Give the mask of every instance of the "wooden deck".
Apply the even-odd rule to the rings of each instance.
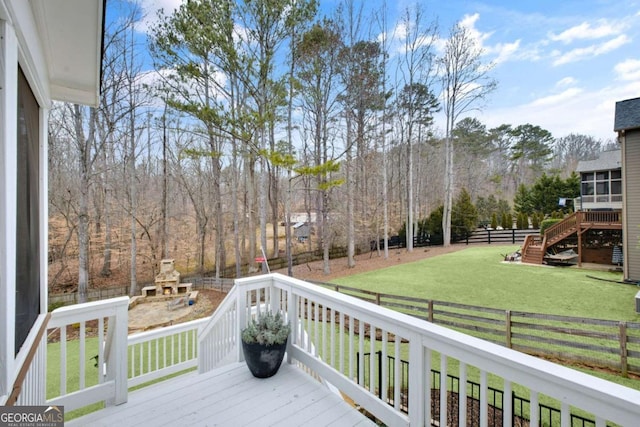
[[[268,379],[257,379],[252,376],[243,362],[204,374],[191,373],[147,387],[129,394],[128,402],[122,405],[109,407],[105,409],[65,423],[68,426],[119,426],[278,426],[339,426],[374,425],[370,420],[320,383],[297,368],[284,362],[277,375]]]

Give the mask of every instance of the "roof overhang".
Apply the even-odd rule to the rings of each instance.
[[[52,99],[95,106],[99,104],[105,8],[106,0],[30,0],[35,23],[39,33],[48,73],[50,95]]]

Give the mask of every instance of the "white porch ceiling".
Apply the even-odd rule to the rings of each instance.
[[[97,105],[99,101],[101,70],[104,0],[30,0],[34,16],[42,43],[48,70],[51,99],[91,105]]]

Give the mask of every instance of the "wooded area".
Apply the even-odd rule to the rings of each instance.
[[[557,138],[534,124],[505,124],[492,129],[466,114],[483,106],[496,84],[478,46],[463,25],[455,25],[445,38],[421,5],[410,6],[397,22],[387,22],[385,10],[366,17],[359,1],[344,0],[330,16],[321,16],[314,0],[239,1],[192,0],[169,14],[162,13],[143,38],[137,28],[141,11],[128,3],[115,3],[117,19],[109,20],[104,42],[102,97],[98,108],[56,103],[50,114],[49,145],[50,287],[78,289],[80,301],[86,301],[88,288],[115,283],[129,283],[130,294],[134,294],[140,281],[151,281],[162,258],[173,258],[182,274],[197,273],[223,277],[227,266],[235,266],[235,276],[242,276],[242,266],[258,269],[255,259],[265,251],[267,258],[281,255],[290,260],[295,252],[323,250],[327,273],[330,248],[346,247],[348,264],[353,266],[355,250],[395,234],[405,226],[406,250],[411,250],[418,221],[439,209],[445,244],[450,244],[453,202],[462,192],[474,203],[490,199],[510,211],[518,188],[547,174],[567,177],[580,159],[593,158],[610,144],[586,135],[574,134]],[[290,226],[293,213],[315,218],[309,240],[296,241]],[[446,114],[446,130],[433,125],[436,114]]]

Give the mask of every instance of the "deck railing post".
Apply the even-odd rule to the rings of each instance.
[[[237,334],[236,342],[239,344],[236,346],[237,356],[237,361],[244,362],[244,356],[242,348],[241,331],[243,329],[247,326],[247,292],[245,287],[236,285],[237,287],[237,292],[236,309],[238,322],[238,326],[237,331],[234,332]]]
[[[425,358],[425,350],[420,336],[416,334],[411,336],[409,347],[409,378],[408,409],[410,424],[420,426],[425,425],[425,376],[424,372]]]
[[[128,368],[127,364],[128,352],[128,297],[123,301],[118,303],[115,309],[115,315],[109,317],[109,321],[105,346],[106,371],[107,381],[115,381],[115,386],[114,395],[106,401],[107,406],[112,405],[119,405],[128,401]]]
[[[287,307],[288,311],[287,313],[288,321],[290,322],[291,330],[288,342],[289,347],[295,344],[299,344],[299,316],[298,312],[299,308],[299,299],[298,295],[293,292],[293,288],[291,288],[286,292],[288,292],[287,299]],[[290,365],[293,363],[292,352],[288,350],[287,353],[287,361]]]

